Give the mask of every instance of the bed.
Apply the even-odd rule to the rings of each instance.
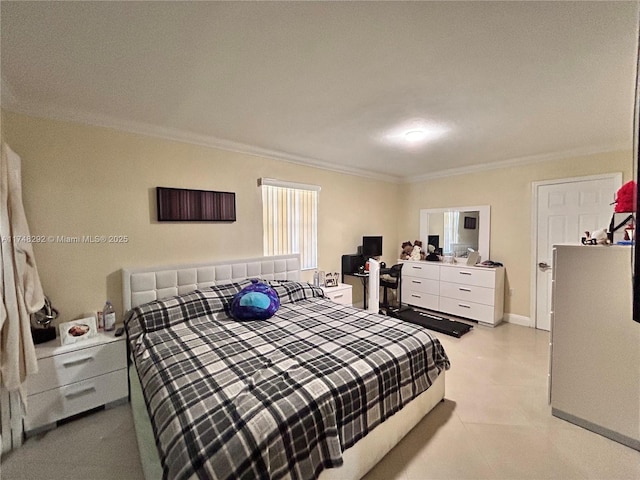
[[[201,478],[278,478],[360,479],[427,413],[444,397],[444,373],[450,363],[438,340],[421,327],[326,300],[321,289],[300,281],[299,257],[292,255],[186,265],[123,270],[125,325],[132,364],[130,368],[132,408],[146,480]],[[229,317],[229,305],[235,295],[257,277],[277,291],[281,305],[271,319],[239,322]]]

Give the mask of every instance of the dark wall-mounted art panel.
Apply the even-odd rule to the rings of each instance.
[[[213,221],[232,222],[236,221],[235,193],[227,192],[196,190],[161,187],[156,187],[157,193],[157,203],[158,221]]]

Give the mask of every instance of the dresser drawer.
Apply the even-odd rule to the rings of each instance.
[[[127,374],[126,368],[54,389],[28,396],[28,413],[24,420],[25,431],[29,431],[55,422],[59,420],[120,399],[128,396]]]
[[[38,359],[39,372],[32,376],[28,377],[26,384],[27,395],[32,395],[103,374],[119,369],[126,369],[126,346],[124,341],[117,341],[109,343],[97,345]]]
[[[434,295],[408,289],[403,288],[402,293],[402,303],[416,306],[432,310],[439,310],[439,299],[438,295]]]
[[[439,295],[439,282],[436,280],[410,276],[411,277],[402,277],[402,286],[403,290],[419,292],[435,295]]]
[[[492,270],[479,268],[479,267],[451,267],[442,267],[440,279],[445,282],[457,283],[461,284],[478,286],[490,288],[495,288],[495,272]]]
[[[494,324],[494,318],[495,310],[493,306],[479,304],[446,297],[440,297],[440,311],[454,315],[471,319],[488,324]]]
[[[402,271],[402,277],[417,277],[426,279],[439,280],[440,278],[440,265],[427,262],[405,262]]]
[[[336,287],[323,287],[325,297],[331,300],[336,303],[352,306],[352,289],[351,285],[341,284]]]
[[[455,283],[444,282],[440,282],[440,296],[447,297],[468,302],[480,303],[486,305],[493,306],[495,301],[495,291],[493,288],[489,288]]]

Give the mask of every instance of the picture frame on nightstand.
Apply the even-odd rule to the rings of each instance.
[[[337,287],[339,282],[339,276],[338,272],[335,272],[331,273],[326,273],[325,276],[325,281],[324,283],[325,287]]]
[[[61,345],[67,345],[81,342],[96,336],[98,332],[97,328],[96,317],[88,317],[76,320],[59,324],[59,330]]]

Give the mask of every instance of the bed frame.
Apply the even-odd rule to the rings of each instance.
[[[300,262],[298,254],[266,257],[194,264],[123,269],[123,302],[125,311],[147,302],[187,293],[200,288],[228,283],[248,278],[256,278],[300,281]],[[443,371],[431,387],[417,397],[397,413],[388,419],[343,453],[344,464],[340,467],[322,470],[318,480],[359,480],[375,465],[430,411],[445,397],[445,375]],[[162,477],[162,470],[135,366],[129,367],[132,409],[137,438],[143,468],[146,480],[154,480]]]
[[[300,262],[299,255],[277,256],[182,265],[159,266],[130,269],[123,269],[123,306],[125,312],[136,306],[152,301],[188,293],[195,290],[237,281],[249,278],[260,278],[270,280],[300,280]]]

